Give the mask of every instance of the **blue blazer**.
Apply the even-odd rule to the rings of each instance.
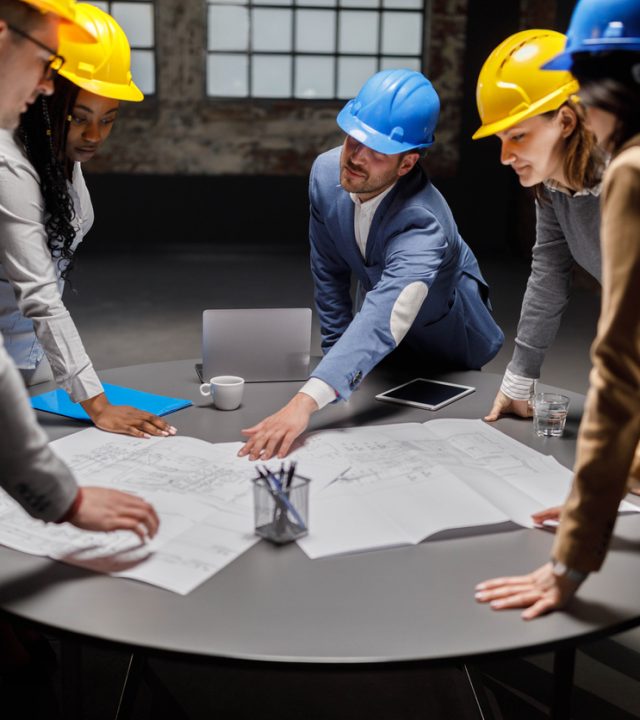
[[[377,209],[372,222],[363,259],[354,234],[354,203],[339,182],[340,147],[317,157],[310,175],[310,226],[311,266],[315,288],[315,299],[320,320],[324,357],[312,374],[332,386],[345,400],[369,371],[397,346],[392,329],[392,315],[402,291],[413,283],[425,283],[428,291],[415,320],[404,337],[404,343],[425,357],[425,363],[455,369],[477,369],[493,358],[503,344],[504,336],[491,315],[487,287],[472,251],[458,233],[450,208],[419,165],[399,180]],[[350,291],[352,274],[357,278],[364,300],[355,316]]]

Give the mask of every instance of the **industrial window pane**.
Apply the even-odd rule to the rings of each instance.
[[[307,5],[316,6],[320,6],[335,7],[337,4],[337,0],[298,0],[296,4],[299,6],[309,6]]]
[[[419,58],[394,57],[389,56],[383,58],[381,62],[381,70],[392,69],[399,69],[403,68],[417,71],[421,71],[421,63]]]
[[[417,10],[423,10],[423,0],[382,0],[383,8],[419,9]]]
[[[248,4],[248,0],[208,0],[209,4],[221,4],[225,5],[229,4],[244,5]]]
[[[291,93],[291,74],[292,70],[291,59],[289,55],[276,56],[268,55],[254,55],[252,59],[252,97],[268,97],[275,98],[289,97]]]
[[[290,6],[293,4],[292,0],[252,0],[252,5],[277,5]]]
[[[243,7],[210,6],[208,14],[208,50],[237,50],[246,51],[248,47],[249,26],[248,9]]]
[[[295,59],[295,97],[309,99],[334,97],[334,76],[335,58],[323,56],[302,56]]]
[[[341,57],[338,61],[338,90],[337,95],[341,98],[353,98],[367,79],[377,71],[377,57]]]
[[[296,14],[296,50],[303,52],[335,52],[335,11],[313,10],[298,10]]]
[[[122,27],[127,36],[131,46],[142,48],[149,48],[154,46],[154,32],[153,7],[151,3],[112,2],[111,7],[111,13],[116,20]]]
[[[131,71],[132,77],[135,83],[145,95],[156,93],[155,82],[155,58],[153,50],[132,50],[131,55]]]
[[[235,97],[248,97],[248,91],[247,76],[248,56],[240,54],[216,54],[208,56],[207,67],[207,93],[212,96]]]
[[[373,8],[378,8],[379,4],[378,0],[341,0],[341,7],[350,7]]]
[[[366,12],[342,11],[340,15],[339,53],[376,53],[378,49],[378,12]]]
[[[418,13],[406,13],[384,12],[382,30],[382,53],[387,54],[400,54],[419,55],[421,50],[422,30],[422,15]]]
[[[266,9],[254,9],[252,13],[252,47],[254,51],[291,51],[291,38],[292,10]]]

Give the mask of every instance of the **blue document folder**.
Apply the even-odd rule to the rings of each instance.
[[[104,391],[110,403],[118,405],[129,405],[141,410],[144,410],[159,416],[163,416],[192,405],[189,400],[158,395],[132,389],[120,386],[103,383]],[[64,390],[58,389],[31,398],[31,404],[34,409],[40,410],[76,419],[90,421],[89,417],[80,405],[71,401],[68,395]]]

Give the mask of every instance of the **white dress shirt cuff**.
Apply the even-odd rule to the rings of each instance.
[[[311,397],[317,404],[319,409],[321,409],[332,402],[336,400],[336,392],[329,384],[318,378],[311,377],[299,391]]]
[[[500,390],[510,398],[514,400],[529,400],[531,396],[535,391],[535,386],[536,380],[531,378],[527,378],[523,376],[519,376],[507,369],[503,378]]]

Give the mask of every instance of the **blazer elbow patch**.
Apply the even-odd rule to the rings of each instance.
[[[413,323],[428,293],[428,287],[423,281],[416,281],[408,285],[402,290],[394,304],[391,314],[390,323],[390,331],[397,346],[406,335]]]

